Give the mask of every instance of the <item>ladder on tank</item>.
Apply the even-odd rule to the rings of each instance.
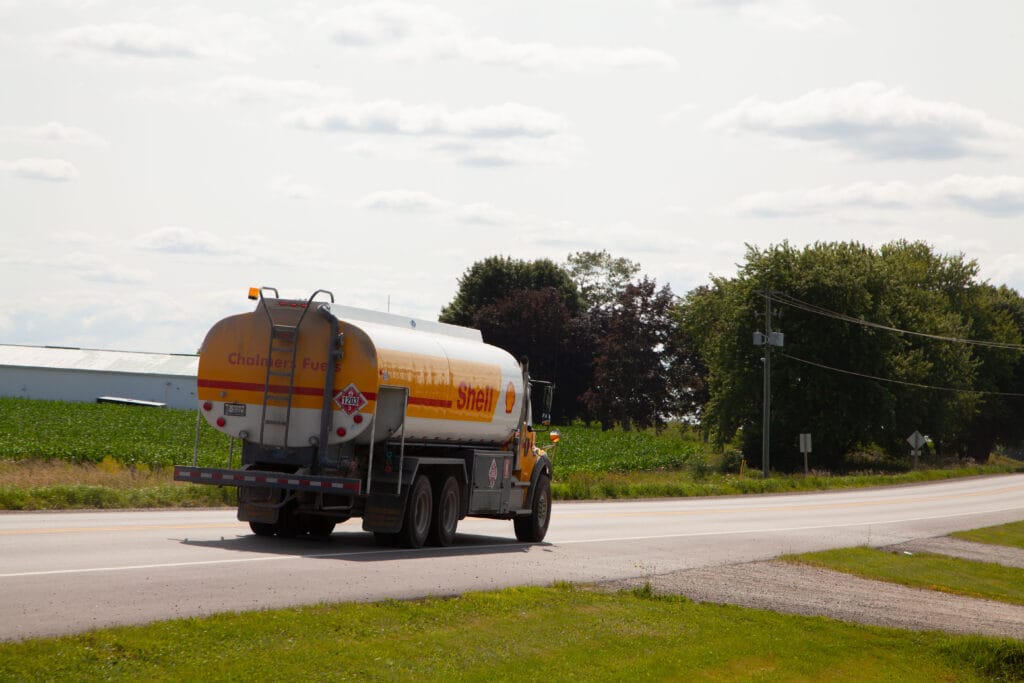
[[[270,325],[269,345],[266,357],[267,363],[260,423],[260,443],[265,444],[264,435],[267,426],[283,427],[284,431],[281,446],[287,447],[295,385],[295,378],[299,336],[299,329],[316,295],[322,293],[329,294],[332,304],[334,300],[333,294],[325,290],[316,290],[305,304],[297,304],[303,309],[294,325],[276,321],[262,290],[273,291],[275,301],[280,301],[278,291],[272,287],[263,287],[260,292],[262,304]],[[268,415],[268,408],[273,409],[273,415]]]

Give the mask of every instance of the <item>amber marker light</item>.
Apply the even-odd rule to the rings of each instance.
[[[248,291],[248,299],[253,300],[257,300],[259,297],[259,287],[250,287]]]
[[[560,439],[560,432],[557,430],[553,430],[549,433],[549,437],[552,443],[557,444]]]

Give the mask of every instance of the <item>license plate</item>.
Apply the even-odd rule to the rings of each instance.
[[[224,403],[224,416],[241,417],[246,415],[246,404],[234,403]]]

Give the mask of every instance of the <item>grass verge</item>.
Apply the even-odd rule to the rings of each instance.
[[[928,553],[896,553],[864,547],[857,547],[781,557],[786,561],[840,571],[870,579],[886,581],[912,587],[1024,605],[1024,570],[993,563],[981,562]]]
[[[1018,679],[1024,675],[1024,644],[1019,641],[911,632],[725,606],[696,604],[679,597],[657,597],[643,590],[608,595],[563,584],[548,588],[523,588],[422,601],[327,605],[296,609],[221,615],[100,631],[69,637],[0,644],[0,680],[265,680],[272,671],[292,679],[381,680],[679,680],[857,680],[956,681]]]
[[[952,533],[951,536],[965,540],[996,545],[1015,547],[1024,549],[1024,521],[973,530]]]

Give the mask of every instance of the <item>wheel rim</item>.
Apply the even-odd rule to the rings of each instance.
[[[447,536],[453,536],[458,517],[458,497],[455,491],[450,488],[446,490],[441,502],[441,511],[440,509],[442,532]]]
[[[431,499],[429,486],[420,486],[417,490],[417,494],[413,503],[414,507],[412,523],[416,539],[421,542],[425,539],[429,530],[430,518],[430,507]]]
[[[546,489],[540,492],[536,515],[537,525],[539,529],[544,529],[547,525],[550,507],[549,496]]]

